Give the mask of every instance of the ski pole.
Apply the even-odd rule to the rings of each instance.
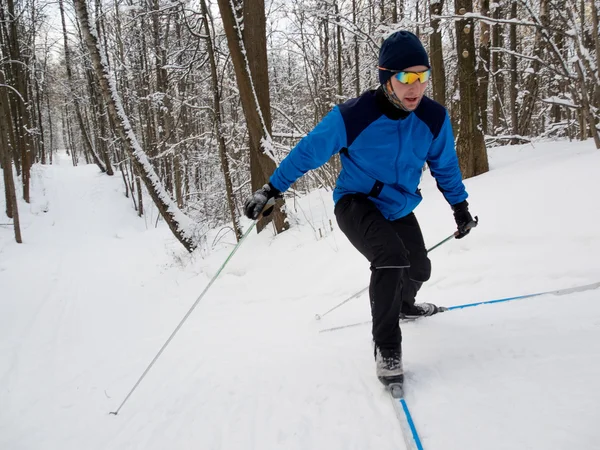
[[[357,292],[346,299],[326,312],[322,314],[315,314],[315,319],[319,320],[331,312],[345,304],[351,300],[359,296],[363,293],[368,290],[368,286]],[[458,232],[455,232],[436,244],[434,246],[427,250],[427,254],[428,253],[442,245],[452,239],[458,237]],[[477,222],[473,221],[474,225],[472,225],[469,229],[477,225]]]
[[[191,307],[163,345],[139,378],[133,387],[119,406],[115,411],[108,413],[111,415],[117,415],[121,409],[131,396],[151,369],[158,359],[188,318],[199,303],[230,260],[237,251],[246,238],[254,228],[263,215],[263,212],[267,210],[275,204],[275,200],[271,199],[265,206],[259,217],[255,220],[232,250],[224,262],[220,267]]]

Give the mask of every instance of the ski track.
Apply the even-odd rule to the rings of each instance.
[[[375,377],[369,325],[321,334],[320,329],[363,321],[369,317],[368,295],[361,295],[317,322],[315,318],[368,284],[368,265],[337,230],[324,230],[333,215],[329,193],[315,192],[301,199],[292,230],[274,238],[267,233],[250,236],[118,416],[110,416],[234,246],[230,235],[205,259],[186,255],[164,226],[154,229],[155,211],[147,210],[154,218],[139,219],[122,193],[121,178],[99,174],[94,166],[71,168],[65,160],[56,167],[34,167],[34,202],[21,208],[25,245],[12,244],[10,230],[0,229],[0,438],[0,450],[191,449],[296,450],[407,449],[392,402]],[[600,392],[596,387],[600,374],[600,290],[458,310],[403,325],[406,398],[425,450],[600,449]],[[435,271],[418,298],[448,306],[600,282],[600,237],[597,231],[600,209],[595,199],[600,183],[594,174],[600,158],[589,141],[582,144],[555,143],[497,149],[490,153],[491,173],[467,181],[473,213],[481,215],[481,225],[466,239],[448,243],[431,253]],[[453,230],[451,213],[428,176],[423,181],[424,204],[417,211],[429,247]],[[324,239],[306,222],[306,216],[326,232]],[[563,190],[568,184],[578,185],[579,197]],[[573,216],[577,219],[577,233],[568,233]],[[555,204],[570,205],[567,213]],[[553,180],[568,177],[560,186]]]

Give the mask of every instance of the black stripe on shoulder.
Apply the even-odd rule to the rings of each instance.
[[[429,128],[435,140],[438,136],[446,118],[446,108],[437,102],[424,95],[417,109],[414,112],[420,120],[421,119]]]
[[[339,105],[339,109],[341,113],[345,126],[347,138],[347,147],[349,147],[358,136],[372,123],[381,117],[382,113],[377,106],[375,92],[377,91],[367,91],[360,96],[349,100],[344,103]]]

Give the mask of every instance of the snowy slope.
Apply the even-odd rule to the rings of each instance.
[[[369,320],[367,296],[357,298],[317,322],[314,318],[368,284],[368,264],[350,245],[335,224],[330,193],[319,191],[290,204],[293,228],[277,238],[268,232],[250,236],[144,381],[116,417],[110,416],[232,249],[233,239],[229,233],[207,257],[188,256],[163,225],[154,229],[155,216],[140,220],[122,193],[121,179],[98,174],[94,166],[72,168],[66,158],[61,166],[35,167],[32,205],[21,204],[24,245],[14,244],[10,227],[0,226],[0,449],[405,449],[404,439],[390,402],[375,377],[368,325],[321,334],[320,329]],[[564,296],[546,296],[515,302],[455,311],[403,326],[407,398],[425,449],[600,449],[600,390],[600,290]],[[472,212],[480,217],[481,225],[462,241],[453,240],[432,252],[433,274],[418,299],[451,305],[600,282],[600,178],[600,154],[590,141],[582,143],[560,142],[498,148],[490,153],[491,172],[467,181]],[[451,211],[427,175],[422,184],[425,201],[416,211],[429,247],[450,234],[454,227]],[[7,223],[2,204],[0,223]]]

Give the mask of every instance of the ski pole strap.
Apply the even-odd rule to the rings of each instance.
[[[472,220],[468,225],[467,223],[466,229],[469,230],[478,226],[478,216],[475,216],[474,220]]]

